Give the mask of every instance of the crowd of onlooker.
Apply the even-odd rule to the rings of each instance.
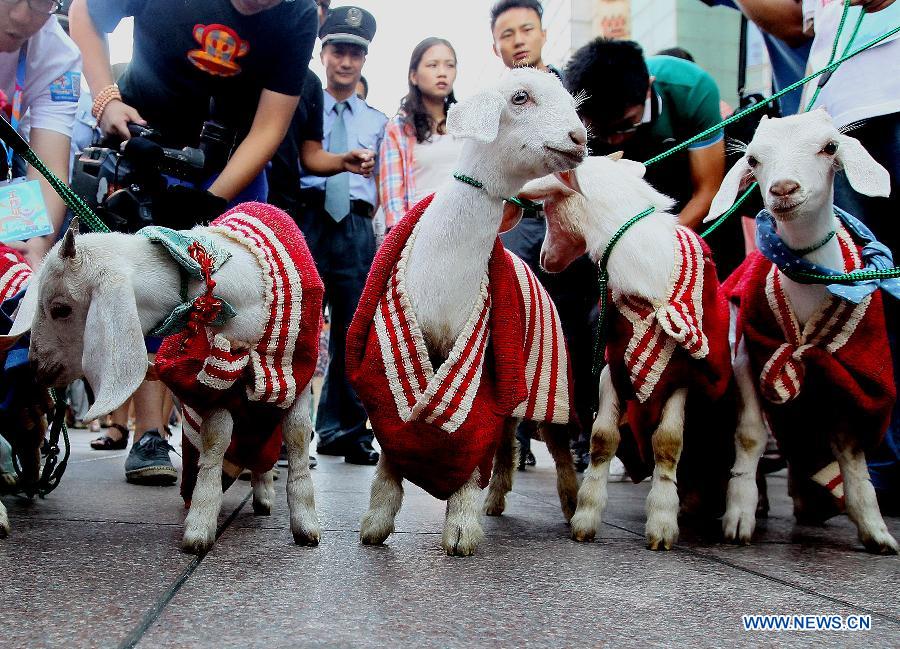
[[[377,26],[373,14],[355,6],[330,7],[330,0],[73,0],[2,0],[0,10],[0,107],[57,177],[68,178],[73,154],[104,138],[129,139],[129,123],[153,127],[165,147],[196,147],[202,131],[214,123],[229,152],[195,181],[167,177],[168,202],[185,228],[212,218],[229,206],[248,200],[267,201],[287,211],[303,232],[325,285],[329,331],[324,381],[316,415],[317,452],[373,465],[378,459],[364,410],[344,372],[345,336],[381,237],[414,205],[450,178],[461,143],[446,131],[447,112],[456,100],[457,57],[452,43],[438,36],[425,39],[413,49],[407,70],[408,90],[391,118],[366,103],[368,88],[362,73]],[[583,97],[578,111],[589,131],[592,155],[623,151],[625,157],[645,161],[700,132],[714,128],[732,109],[722,104],[715,80],[677,47],[648,57],[636,42],[596,39],[578,49],[561,69],[545,62],[542,5],[536,0],[501,0],[492,6],[484,35],[506,67],[531,66],[559,76],[571,94]],[[890,173],[896,188],[900,165],[900,75],[883,73],[900,61],[896,36],[843,64],[829,79],[812,107],[826,107],[839,127],[849,130]],[[572,447],[578,468],[587,467],[591,411],[591,349],[598,297],[593,264],[585,258],[557,277],[540,270],[538,257],[545,226],[538,211],[501,236],[503,243],[535,269],[558,308],[573,361],[574,400],[579,422],[572,427]],[[839,0],[703,0],[740,11],[764,33],[777,91],[828,63],[844,4]],[[169,457],[168,428],[178,415],[168,391],[157,381],[146,381],[127,404],[113,413],[93,447],[99,450],[125,449],[134,431],[125,474],[133,482],[172,483],[178,477]],[[722,180],[726,163],[725,133],[721,129],[647,169],[647,180],[677,201],[678,222],[694,229],[701,223]],[[900,250],[897,191],[887,199],[861,197],[840,180],[834,202],[866,222],[887,246]],[[853,0],[847,24],[858,24],[856,47],[897,24],[899,8],[890,0]],[[43,179],[40,192],[54,233],[9,244],[36,269],[64,227],[67,208]],[[878,491],[897,493],[900,426],[895,412],[892,428],[869,466]],[[723,274],[738,263],[753,241],[736,225],[710,241]],[[134,57],[124,69],[111,67],[106,36],[127,16],[134,17]],[[786,115],[804,109],[816,83],[781,98],[775,109]],[[74,420],[78,425],[90,397],[89,386],[76,385],[69,391]],[[535,462],[529,447],[534,429],[519,429],[520,468]],[[316,37],[320,38],[326,86],[308,66]],[[888,322],[895,350],[898,306],[889,303]],[[849,28],[840,41],[840,53],[848,49]],[[151,359],[160,340],[147,338]],[[6,162],[13,171],[18,167],[10,154]],[[39,178],[30,167],[24,175]]]

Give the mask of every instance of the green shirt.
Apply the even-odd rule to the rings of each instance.
[[[654,56],[646,60],[649,73],[655,79],[652,86],[658,100],[651,96],[651,101],[660,101],[658,117],[651,126],[651,134],[659,141],[671,140],[673,146],[720,122],[720,98],[716,83],[710,75],[698,66],[688,61],[668,56]],[[700,149],[711,145],[723,139],[723,132],[721,128],[706,138],[691,145],[688,149]]]

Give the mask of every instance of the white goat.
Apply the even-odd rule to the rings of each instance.
[[[496,247],[504,211],[503,198],[514,195],[527,180],[578,165],[586,154],[586,132],[575,111],[575,102],[554,75],[530,69],[508,71],[496,88],[481,92],[454,106],[448,117],[448,132],[466,140],[456,171],[480,182],[481,188],[452,179],[439,189],[409,237],[411,249],[405,248],[405,274],[398,278],[405,286],[405,295],[424,342],[418,357],[438,375],[455,362],[452,355],[467,326],[484,324],[473,311],[484,299],[489,268],[505,253]],[[363,384],[367,381],[352,351],[348,353],[349,372],[368,410],[383,450],[372,488],[370,508],[361,522],[361,541],[367,544],[380,544],[391,534],[402,499],[402,478],[415,480],[414,471],[442,473],[448,456],[458,452],[446,445],[465,442],[463,431],[433,433],[435,449],[413,461],[388,446],[379,418],[395,404],[374,401]],[[482,536],[477,499],[487,471],[481,463],[473,472],[469,468],[460,487],[444,496],[438,488],[429,491],[448,500],[442,545],[449,555],[472,555]],[[484,414],[500,441],[489,446],[497,451],[484,510],[489,516],[502,514],[506,494],[511,488],[515,454],[514,432],[519,419],[494,412],[469,415],[467,422]],[[574,508],[577,483],[568,446],[567,426],[545,423],[542,432],[557,466],[559,496],[567,519]],[[357,311],[349,338],[377,349],[377,338],[366,338],[377,327]],[[473,382],[480,394],[485,383],[503,370],[503,358],[496,357],[493,370]],[[381,295],[371,275],[361,304]],[[381,251],[396,245],[402,224],[389,235]],[[501,296],[506,304],[518,300],[512,285],[510,294]],[[497,356],[497,328],[492,329],[493,356]],[[492,320],[503,305],[492,302]],[[415,414],[402,420],[416,425]],[[552,305],[546,297],[547,316]],[[519,260],[516,272],[526,267]],[[493,428],[495,419],[503,434]],[[542,363],[551,365],[549,356]]]
[[[89,421],[115,409],[132,395],[149,371],[144,336],[183,303],[180,267],[164,247],[143,236],[112,233],[79,235],[71,228],[49,253],[28,288],[11,331],[2,341],[7,344],[31,329],[30,358],[39,381],[60,388],[85,375],[97,398],[85,418]],[[292,239],[285,236],[284,227],[297,228],[282,212],[275,233],[266,229],[273,224],[250,215],[278,212],[269,206],[245,204],[248,215],[237,211],[231,218],[247,224],[258,244],[251,249],[243,238],[219,219],[208,228],[196,228],[188,234],[206,237],[218,250],[232,256],[215,274],[215,294],[236,309],[236,315],[217,331],[216,343],[238,353],[264,339],[267,325],[271,325],[272,291],[285,293],[285,281],[290,288],[290,313],[300,319],[300,283],[272,276],[259,257]],[[193,441],[200,451],[200,469],[184,528],[183,548],[190,553],[203,553],[213,545],[222,498],[222,464],[232,436],[233,416],[223,407],[197,413],[203,420]],[[320,534],[308,461],[308,444],[312,434],[309,385],[296,385],[284,403],[293,404],[282,411],[281,424],[289,462],[287,493],[293,537],[298,544],[317,545]],[[274,493],[271,472],[253,475],[254,512],[269,513]],[[248,378],[262,357],[254,347],[243,360],[243,374]],[[291,350],[303,330],[294,319],[287,338],[278,338]],[[303,294],[304,307],[315,311],[321,308],[321,293]],[[194,297],[204,293],[204,282],[189,280],[188,295]],[[291,274],[294,268],[281,248],[279,260]],[[322,286],[313,267],[313,283]]]
[[[758,492],[755,476],[767,437],[764,412],[788,459],[796,518],[801,519],[810,514],[807,498],[798,486],[811,478],[795,465],[808,463],[819,449],[833,474],[829,478],[833,495],[840,496],[840,476],[847,511],[868,551],[896,554],[898,546],[884,524],[868,473],[863,448],[884,431],[893,399],[893,387],[880,296],[876,293],[856,303],[833,296],[823,284],[798,284],[756,252],[737,271],[735,278],[747,282],[737,296],[741,306],[732,305],[732,323],[738,338],[733,366],[742,404],[735,441],[736,459],[728,489],[724,531],[726,539],[748,544],[754,531]],[[742,159],[728,172],[711,206],[709,220],[724,212],[733,202],[743,182],[758,181],[766,209],[774,219],[778,237],[795,256],[829,269],[853,268],[857,248],[836,217],[833,201],[833,178],[841,168],[855,191],[871,196],[890,195],[889,173],[872,159],[859,142],[837,130],[824,109],[761,122]],[[753,341],[748,333],[766,327],[771,338],[785,341],[774,355]],[[873,368],[860,383],[856,381],[859,357],[878,354],[881,374]],[[866,413],[854,398],[865,391],[870,399]],[[790,354],[783,366],[775,362],[777,353]],[[764,324],[771,319],[778,321],[774,327]],[[851,421],[853,411],[863,417]]]
[[[652,484],[646,503],[646,536],[649,549],[670,549],[678,537],[679,489],[676,477],[684,443],[686,406],[695,399],[715,400],[722,396],[730,380],[725,309],[718,297],[714,270],[697,236],[677,223],[670,210],[674,202],[643,181],[644,165],[617,156],[588,158],[579,168],[529,183],[520,195],[533,199],[543,199],[547,218],[547,232],[541,254],[542,267],[551,272],[559,272],[584,253],[599,262],[613,235],[630,218],[652,206],[656,210],[630,227],[615,245],[607,264],[612,302],[607,313],[608,363],[600,377],[599,411],[592,427],[591,462],[579,491],[577,510],[571,521],[573,539],[583,541],[594,539],[607,503],[607,485],[610,463],[621,443],[620,422],[627,411],[630,429],[653,450],[644,452],[636,470],[647,473],[653,463]],[[714,448],[697,451],[715,456]],[[702,467],[707,476],[712,474],[712,466]]]

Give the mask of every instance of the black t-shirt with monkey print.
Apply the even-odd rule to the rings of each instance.
[[[87,0],[90,15],[99,32],[112,32],[124,16],[134,16],[133,57],[119,83],[124,101],[135,108],[151,127],[161,131],[168,146],[196,146],[203,121],[213,119],[233,129],[242,137],[249,130],[263,88],[294,97],[301,94],[318,27],[317,13],[313,0],[286,0],[269,9],[250,16],[239,13],[229,0]]]

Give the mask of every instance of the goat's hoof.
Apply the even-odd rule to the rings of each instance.
[[[506,502],[505,496],[493,496],[489,494],[485,501],[483,509],[485,515],[495,517],[500,516],[504,513]]]
[[[267,516],[271,515],[271,504],[267,502],[255,501],[254,499],[253,504],[253,511],[255,515],[262,516]]]
[[[361,522],[360,529],[360,541],[365,545],[381,545],[387,539],[394,530],[394,524],[392,519],[369,510],[364,516]]]
[[[319,528],[298,531],[292,530],[293,539],[295,544],[301,546],[314,547],[319,545],[321,534]]]
[[[576,511],[570,520],[571,526],[571,538],[576,541],[581,542],[589,542],[594,540],[598,525],[594,524],[592,520],[593,516],[584,512]]]
[[[656,520],[648,521],[646,529],[647,548],[653,550],[671,550],[677,540],[679,531],[676,518],[672,516],[671,520]]]
[[[472,527],[466,528],[459,525],[454,525],[444,529],[442,545],[448,556],[456,556],[461,557],[470,556],[474,554],[477,547],[483,536],[480,527]]]
[[[201,555],[206,554],[213,546],[215,539],[215,535],[197,534],[193,534],[185,533],[182,543],[182,550],[188,554]]]
[[[887,532],[886,527],[882,530],[879,530],[870,536],[861,539],[867,551],[871,553],[883,555],[896,555],[900,549],[896,540]]]
[[[755,515],[745,512],[728,510],[723,518],[723,532],[726,542],[744,545],[750,545],[755,526]]]

